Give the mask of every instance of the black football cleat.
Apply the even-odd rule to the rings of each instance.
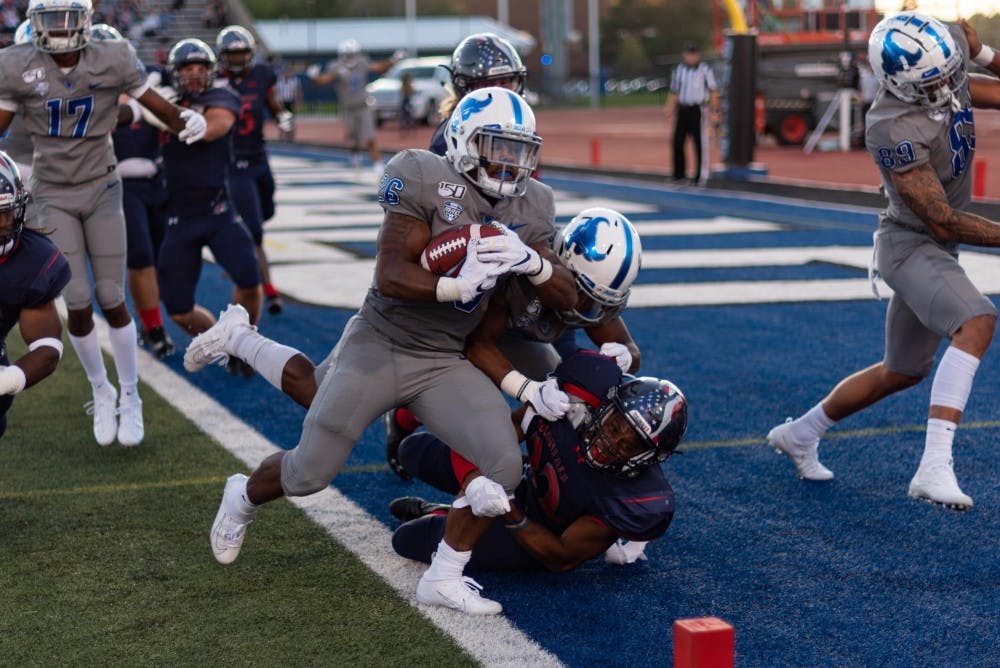
[[[402,479],[407,481],[412,479],[412,475],[404,468],[399,460],[399,448],[402,441],[413,432],[400,427],[395,418],[395,408],[384,413],[382,419],[386,434],[386,460],[391,470]]]
[[[266,296],[266,307],[269,314],[275,315],[282,314],[284,307],[284,303],[282,297],[278,294]]]
[[[237,357],[231,355],[226,366],[227,372],[233,375],[241,376],[247,378],[253,377],[255,374],[253,367]]]
[[[162,326],[158,326],[142,333],[142,340],[149,348],[152,353],[161,359],[167,357],[175,352],[175,345],[173,341]]]
[[[430,502],[420,498],[411,496],[409,497],[403,497],[392,500],[389,507],[391,514],[398,519],[405,522],[435,513],[447,513],[450,507],[449,504],[437,503]]]

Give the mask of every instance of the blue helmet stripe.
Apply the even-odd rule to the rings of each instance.
[[[609,287],[614,289],[618,289],[629,273],[633,258],[634,250],[632,234],[626,227],[624,230],[625,242],[625,246],[624,257],[617,274],[612,281]]]
[[[509,92],[509,94],[514,114],[514,123],[521,126],[523,122],[523,115],[520,97],[513,92]]]

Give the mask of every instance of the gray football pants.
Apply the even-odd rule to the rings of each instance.
[[[89,258],[94,280],[94,290],[98,304],[104,311],[124,303],[125,296],[126,254],[127,250],[125,221],[122,205],[122,185],[117,173],[85,183],[74,185],[59,185],[34,180],[32,193],[35,218],[34,224],[42,233],[51,233],[50,237],[66,258],[71,270],[71,278],[63,292],[69,310],[81,310],[93,304],[87,264]]]
[[[886,310],[884,366],[894,372],[916,377],[926,377],[933,369],[937,349],[943,337],[949,337],[966,322],[977,316],[997,315],[997,309],[973,284],[958,262],[957,251],[942,246],[926,234],[889,224],[879,226],[876,242],[876,265],[883,279],[895,291]]]
[[[284,492],[289,496],[303,496],[324,489],[336,475],[366,428],[384,412],[396,406],[407,407],[437,436],[480,470],[482,474],[502,485],[509,492],[513,492],[521,477],[522,465],[521,453],[508,406],[500,391],[485,375],[459,354],[432,353],[401,348],[377,331],[361,315],[355,315],[348,323],[336,347],[317,369],[318,391],[305,418],[299,443],[282,460],[281,478]]]

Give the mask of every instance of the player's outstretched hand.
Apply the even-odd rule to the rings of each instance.
[[[184,109],[180,112],[180,116],[185,122],[185,128],[178,133],[178,138],[188,144],[191,144],[202,139],[205,135],[207,128],[207,124],[204,116],[198,112],[192,109]]]
[[[628,371],[632,363],[632,356],[627,347],[621,343],[615,342],[608,342],[601,345],[599,352],[603,355],[613,358],[623,373]]]
[[[481,517],[494,517],[502,515],[510,511],[510,506],[508,494],[500,484],[480,474],[466,485],[465,492],[470,508],[474,515]]]
[[[530,403],[538,415],[549,421],[555,421],[562,418],[569,408],[569,396],[560,389],[556,379],[551,378],[542,382],[534,381],[527,383],[519,398]]]

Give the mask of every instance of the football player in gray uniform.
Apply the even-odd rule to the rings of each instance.
[[[501,88],[485,88],[467,95],[453,113],[448,133],[449,152],[447,158],[417,149],[401,151],[387,165],[378,196],[386,215],[378,239],[374,282],[358,314],[352,318],[332,353],[314,370],[318,389],[312,397],[297,447],[267,457],[249,478],[238,474],[229,478],[209,537],[218,562],[228,564],[238,556],[248,527],[260,505],[283,495],[304,496],[327,487],[368,425],[391,406],[406,406],[482,472],[468,478],[449,515],[444,535],[431,565],[418,584],[416,598],[421,603],[451,607],[473,614],[498,614],[502,606],[484,597],[462,575],[473,545],[491,524],[491,518],[509,512],[509,499],[521,475],[521,453],[504,396],[462,355],[466,337],[479,321],[498,278],[511,272],[527,275],[546,302],[568,310],[577,302],[572,275],[558,264],[549,248],[555,229],[552,189],[530,178],[537,163],[540,144],[532,111],[519,95]],[[185,355],[185,367],[195,371],[221,355],[240,354],[271,383],[281,388],[290,365],[308,362],[296,351],[258,336],[241,309],[230,307],[214,327],[193,339]],[[492,222],[519,228],[471,246],[457,277],[438,276],[422,268],[418,259],[431,238],[457,225]],[[534,383],[529,401],[536,409],[562,392],[548,384]]]
[[[110,135],[117,123],[133,121],[135,109],[117,104],[120,92],[136,98],[184,140],[195,140],[205,131],[205,119],[195,111],[176,108],[148,87],[144,68],[131,45],[123,41],[90,41],[92,0],[30,0],[28,10],[31,40],[0,51],[0,132],[5,131],[18,113],[34,144],[31,192],[38,227],[45,229],[69,261],[72,277],[63,294],[69,310],[68,325],[70,340],[81,361],[93,391],[94,436],[100,445],[108,445],[117,438],[122,446],[136,446],[144,436],[141,402],[137,390],[137,330],[125,304],[126,241],[121,185]],[[97,301],[110,327],[110,338],[122,399],[116,407],[117,392],[109,381],[94,326],[91,289],[86,267],[89,259]]]
[[[770,444],[791,458],[801,479],[828,480],[834,476],[818,459],[818,440],[834,423],[894,393],[916,385],[933,370],[936,352],[943,337],[950,343],[940,360],[932,382],[924,452],[908,490],[909,496],[957,510],[968,510],[974,503],[960,488],[953,469],[952,443],[981,360],[992,341],[998,310],[972,283],[957,261],[959,244],[1000,247],[1000,224],[963,211],[970,202],[972,161],[976,142],[972,106],[996,105],[995,83],[970,83],[966,68],[971,49],[963,30],[920,13],[906,12],[882,20],[871,33],[868,57],[882,86],[867,116],[866,145],[881,172],[889,203],[880,218],[875,238],[874,267],[894,291],[886,311],[884,359],[843,379],[822,401],[800,417],[773,428],[767,436]],[[995,65],[992,50],[977,44],[976,61],[986,66]]]
[[[370,106],[366,88],[369,73],[383,74],[402,56],[402,52],[397,52],[388,60],[373,62],[364,54],[358,41],[352,38],[342,41],[338,46],[338,58],[328,63],[326,71],[322,71],[319,65],[311,65],[306,72],[313,82],[319,85],[334,83],[347,138],[352,143],[351,156],[352,166],[360,165],[360,152],[363,146],[368,150],[376,178],[381,178],[384,167],[376,141],[374,113]]]

